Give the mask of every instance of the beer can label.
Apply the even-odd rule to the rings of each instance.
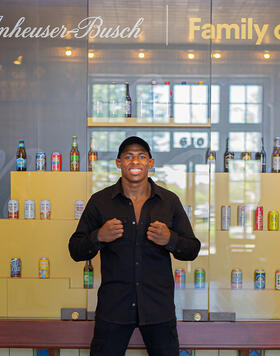
[[[41,258],[39,261],[39,278],[44,279],[46,279],[50,277],[50,269],[49,260],[46,258]]]
[[[45,171],[46,169],[46,154],[43,152],[38,152],[36,155],[36,170],[39,171]]]
[[[265,289],[265,272],[262,270],[256,270],[255,273],[255,278],[254,285],[255,289]]]
[[[78,200],[76,201],[75,202],[75,209],[74,213],[75,219],[80,219],[85,208],[85,202],[82,200]]]
[[[221,211],[221,229],[224,230],[229,230],[231,223],[231,206],[222,206]]]
[[[234,289],[242,289],[242,271],[238,269],[233,269],[231,273],[231,288]]]
[[[61,153],[57,152],[53,152],[51,156],[51,170],[54,171],[61,171],[62,167],[62,157]]]
[[[51,215],[50,201],[48,200],[42,200],[40,203],[40,219],[43,220],[50,219]]]
[[[20,258],[12,258],[10,263],[11,271],[11,278],[17,278],[21,277],[21,262]]]
[[[206,274],[204,269],[200,268],[195,270],[194,283],[195,288],[200,289],[205,288],[206,280]]]
[[[175,287],[179,289],[181,289],[185,288],[185,280],[186,276],[185,271],[184,269],[176,269],[175,272]]]
[[[245,227],[246,223],[246,213],[247,207],[244,205],[239,205],[238,208],[237,220],[237,225],[240,226]]]
[[[25,203],[25,219],[35,219],[35,204],[34,200],[26,200]]]
[[[269,211],[268,216],[268,230],[272,231],[276,231],[279,230],[279,213],[276,211]]]
[[[255,211],[255,223],[254,230],[258,231],[263,230],[263,206],[258,206]]]
[[[9,200],[8,205],[8,218],[11,219],[18,219],[19,217],[19,205],[18,200]]]

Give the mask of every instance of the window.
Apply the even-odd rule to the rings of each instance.
[[[230,85],[229,106],[229,122],[234,124],[238,123],[241,124],[245,123],[250,124],[254,123],[254,124],[262,122],[262,86],[258,85]]]

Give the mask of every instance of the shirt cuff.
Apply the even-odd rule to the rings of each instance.
[[[103,247],[103,243],[99,241],[97,236],[98,232],[98,229],[96,230],[92,232],[91,231],[90,238],[90,242],[93,247],[94,250],[99,250]]]
[[[177,234],[173,231],[170,230],[170,238],[168,244],[164,246],[168,251],[173,253],[174,251],[175,253],[177,242]]]

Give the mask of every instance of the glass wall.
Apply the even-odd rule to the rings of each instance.
[[[175,288],[176,315],[180,321],[184,318],[183,310],[202,309],[212,312],[234,312],[237,320],[279,319],[278,292],[275,288],[275,272],[278,268],[278,230],[269,226],[268,211],[279,209],[277,174],[267,174],[272,171],[271,159],[274,137],[280,135],[280,125],[278,120],[280,13],[280,3],[274,0],[264,2],[235,0],[230,2],[216,0],[186,1],[105,1],[94,0],[49,1],[44,3],[33,0],[1,1],[0,10],[0,168],[0,211],[3,241],[9,236],[41,235],[42,227],[39,218],[40,200],[49,199],[52,204],[54,225],[44,232],[44,242],[58,230],[63,242],[56,251],[37,241],[38,257],[24,250],[17,240],[8,242],[0,275],[5,292],[16,288],[10,278],[9,262],[12,257],[20,257],[27,267],[23,272],[25,279],[37,277],[36,262],[40,254],[54,259],[52,273],[56,284],[61,277],[71,281],[69,289],[79,290],[76,303],[94,310],[97,288],[100,282],[99,260],[94,261],[96,287],[88,294],[82,288],[82,263],[76,264],[70,260],[67,250],[67,240],[77,224],[73,214],[75,200],[87,200],[93,192],[114,183],[120,174],[115,165],[116,152],[121,141],[127,136],[139,135],[150,143],[155,161],[155,168],[149,173],[155,182],[173,191],[179,196],[202,246],[199,257],[192,263],[173,260],[174,275],[176,269],[184,269],[186,274],[185,288]],[[19,139],[24,139],[27,153],[27,175],[16,171],[16,151]],[[80,173],[70,173],[70,153],[73,135],[77,135],[80,158]],[[8,199],[20,199],[20,222],[17,226],[8,219]],[[29,309],[14,300],[16,307],[0,306],[1,316],[22,317]],[[30,226],[24,218],[24,200],[35,199],[37,216]],[[60,152],[62,156],[62,173],[55,176],[51,171],[51,152]],[[45,152],[47,157],[47,172],[35,172],[36,152]],[[31,316],[58,318],[60,309],[55,306],[42,316],[40,309],[30,310]],[[98,155],[93,172],[88,172],[88,153],[91,142]],[[257,206],[263,206],[263,230],[255,226],[255,211]],[[199,288],[195,281],[195,272],[204,268],[207,280]],[[255,285],[255,270],[265,270],[265,289],[261,275],[260,285]],[[266,173],[262,172],[261,159],[262,137],[266,154]],[[227,172],[225,172],[224,153],[232,152]],[[227,220],[222,206],[230,206],[231,221]],[[243,283],[231,279],[233,269],[239,269],[233,278],[240,278],[242,272]]]

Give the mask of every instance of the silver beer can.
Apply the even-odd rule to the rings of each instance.
[[[35,204],[34,200],[26,200],[25,203],[24,207],[25,215],[25,219],[35,219]]]
[[[223,231],[229,230],[231,223],[231,206],[229,205],[223,205],[221,208],[221,230],[225,230]]]
[[[49,220],[51,216],[51,212],[50,201],[48,200],[42,200],[40,203],[40,219],[43,220]]]
[[[11,219],[18,219],[19,217],[19,204],[18,200],[9,200],[8,203],[8,218]]]
[[[84,210],[85,206],[85,204],[84,200],[76,200],[75,202],[75,206],[74,213],[75,219],[80,219]]]

